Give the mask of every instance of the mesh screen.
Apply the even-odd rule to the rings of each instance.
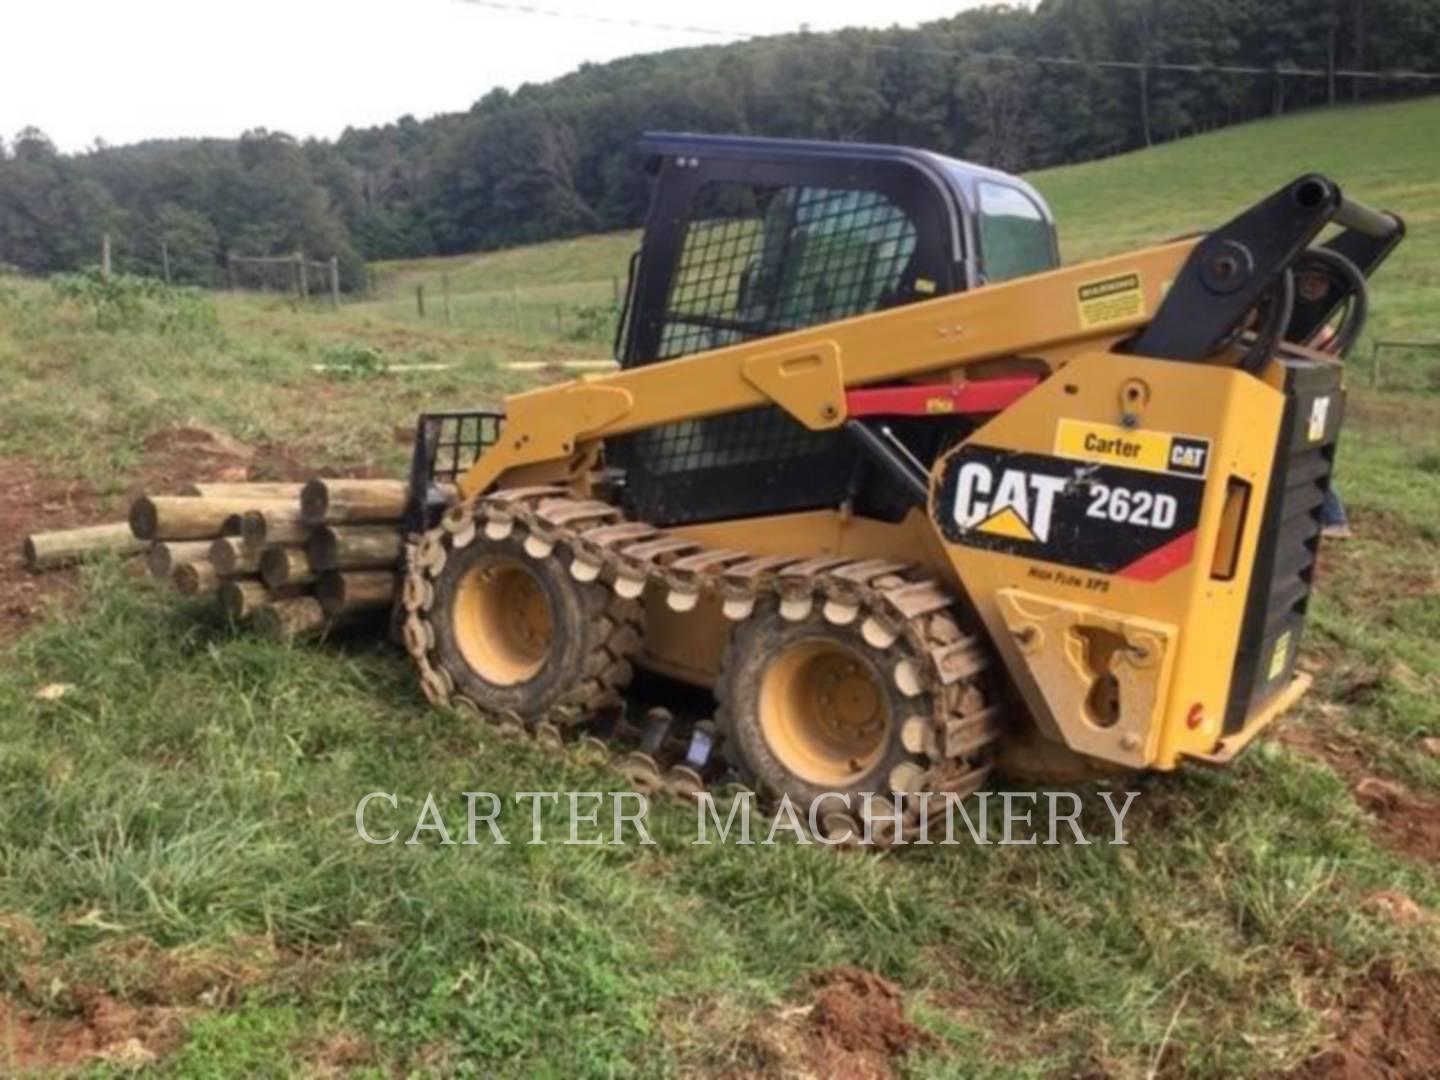
[[[423,479],[429,482],[453,482],[471,467],[482,450],[497,442],[504,414],[477,411],[460,413],[425,413],[421,419],[421,444]]]
[[[902,210],[878,191],[716,182],[702,186],[692,204],[664,311],[656,359],[674,358],[860,314],[885,306],[900,290],[916,248],[916,228]],[[836,505],[849,496],[858,457],[838,433],[812,433],[776,407],[765,407],[714,417],[673,423],[611,441],[608,459],[626,471],[625,501],[634,514],[657,525]]]
[[[716,182],[701,187],[690,216],[666,307],[658,357],[669,358],[876,310],[897,290],[916,247],[916,229],[905,213],[880,192],[809,187],[774,187]]]

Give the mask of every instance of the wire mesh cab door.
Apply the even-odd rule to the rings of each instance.
[[[964,287],[963,212],[955,190],[915,152],[891,148],[716,137],[664,136],[641,140],[658,178],[618,351],[627,369],[938,296]],[[837,505],[859,492],[861,465],[852,445],[837,432],[812,433],[775,407],[671,424],[617,439],[607,445],[607,459],[625,472],[624,499],[633,513],[658,525],[777,513]]]
[[[963,218],[953,188],[926,166],[926,156],[897,148],[699,136],[647,136],[640,144],[658,175],[620,358],[627,368],[947,293],[959,287]]]

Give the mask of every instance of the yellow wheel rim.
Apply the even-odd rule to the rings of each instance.
[[[762,680],[759,698],[759,722],[767,744],[784,769],[805,782],[840,789],[857,780],[883,757],[893,724],[882,683],[857,651],[829,640],[811,640],[791,644],[770,663]]]
[[[521,560],[505,556],[492,556],[478,562],[467,570],[459,583],[452,615],[455,640],[465,660],[480,677],[494,685],[511,686],[533,679],[544,664],[553,640],[553,619],[548,600],[537,578]]]

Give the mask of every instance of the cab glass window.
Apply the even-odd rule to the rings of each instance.
[[[985,277],[988,282],[995,283],[1051,269],[1057,264],[1050,226],[1035,202],[1019,189],[1006,185],[982,181],[979,185],[980,201],[980,234]]]

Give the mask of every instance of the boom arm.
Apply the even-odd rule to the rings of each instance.
[[[844,388],[913,378],[1002,357],[1039,356],[1054,369],[1074,352],[1107,348],[1147,324],[1160,303],[1164,285],[1173,279],[1197,242],[1189,239],[1051,272],[601,377],[518,394],[505,399],[507,419],[501,440],[484,453],[459,483],[466,498],[487,490],[507,469],[569,457],[581,443],[681,420],[715,415],[771,403],[779,405],[812,431],[840,427],[847,419]],[[1107,284],[1127,285],[1121,293],[1103,291]]]

